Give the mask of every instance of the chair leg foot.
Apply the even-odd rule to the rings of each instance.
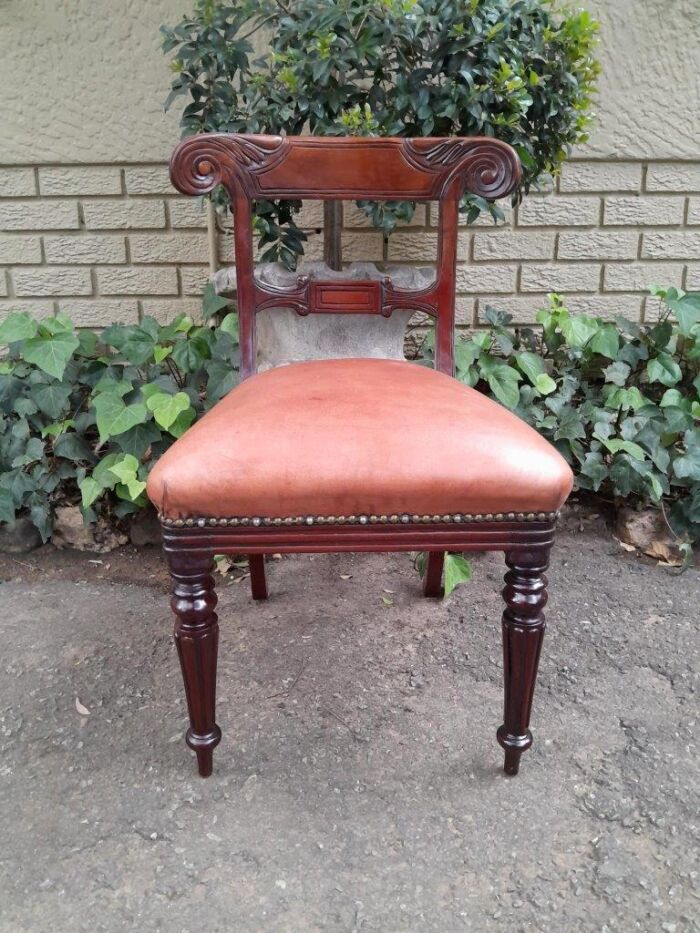
[[[545,629],[544,607],[547,601],[547,580],[544,572],[548,565],[549,551],[541,549],[530,551],[511,551],[506,554],[506,563],[510,569],[506,572],[503,594],[506,605],[502,621],[504,668],[504,722],[497,732],[498,741],[505,751],[504,772],[509,775],[515,775],[519,772],[520,756],[533,744],[529,725],[539,660]]]
[[[212,754],[221,737],[221,732],[215,721],[215,703],[218,644],[218,622],[215,608],[217,601],[212,573],[212,555],[182,551],[170,551],[168,558],[173,585],[171,605],[176,617],[174,635],[181,666],[187,701],[190,723],[186,736],[186,744],[197,753],[199,774],[204,777],[212,773]]]
[[[444,552],[429,552],[427,556],[427,561],[424,579],[423,592],[425,597],[432,597],[441,598],[444,592],[442,584],[442,579],[445,555]]]
[[[252,598],[255,600],[264,600],[268,598],[268,592],[265,571],[264,554],[255,554],[248,557]]]
[[[219,744],[221,737],[221,729],[216,725],[214,729],[210,734],[206,735],[195,734],[190,728],[186,735],[186,743],[191,749],[195,751],[197,758],[198,770],[200,777],[207,777],[211,776],[213,768],[213,750]]]

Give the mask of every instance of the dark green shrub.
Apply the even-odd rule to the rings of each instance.
[[[174,75],[166,109],[180,94],[189,98],[180,122],[184,135],[211,131],[415,136],[492,135],[513,145],[521,157],[525,174],[518,198],[546,174],[556,174],[572,145],[586,141],[598,65],[594,57],[597,25],[588,14],[552,0],[305,0],[232,3],[198,0],[194,13],[173,27],[162,27],[164,52],[175,52],[171,64]],[[303,250],[303,236],[294,223],[295,202],[262,203],[257,227],[268,258],[292,265]],[[413,204],[361,205],[387,234],[413,213]],[[269,54],[252,63],[249,37],[263,27],[269,39]],[[472,222],[485,209],[498,218],[499,209],[477,198],[466,198],[463,207]]]

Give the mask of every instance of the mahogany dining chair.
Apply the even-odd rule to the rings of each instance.
[[[222,736],[215,718],[218,629],[212,568],[214,554],[249,554],[253,599],[266,599],[265,553],[393,551],[428,552],[424,595],[440,596],[444,553],[493,550],[506,552],[503,633],[505,695],[504,720],[496,735],[505,752],[505,773],[517,774],[521,755],[532,743],[529,721],[545,622],[546,572],[557,514],[572,488],[572,471],[552,445],[510,411],[453,378],[455,286],[459,200],[465,191],[492,200],[510,194],[519,184],[521,168],[513,148],[492,138],[338,138],[205,134],[183,140],[172,155],[170,169],[173,185],[187,195],[203,195],[223,184],[233,205],[242,381],[163,454],[148,478],[148,494],[159,512],[165,549],[174,586],[175,638],[182,668],[190,720],[185,742],[196,752],[200,775],[211,775],[213,751]],[[271,286],[256,278],[252,242],[252,205],[258,199],[402,200],[439,202],[438,253],[434,283],[415,291],[396,288],[389,277],[375,281],[320,281],[300,274],[292,287]],[[256,313],[264,308],[292,308],[301,315],[355,313],[390,316],[395,309],[420,310],[436,319],[435,370],[405,360],[335,359],[295,363],[256,374]]]

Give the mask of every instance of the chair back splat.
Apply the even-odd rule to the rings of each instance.
[[[491,200],[503,197],[515,190],[522,176],[519,160],[511,146],[488,137],[412,138],[289,137],[229,134],[205,134],[187,138],[177,147],[169,163],[172,185],[187,195],[204,195],[222,184],[228,191],[233,208],[242,379],[254,374],[256,357],[255,320],[257,311],[271,307],[288,307],[303,315],[310,313],[366,313],[390,316],[394,308],[422,310],[436,319],[436,369],[452,376],[454,367],[454,335],[455,275],[459,199],[466,192]],[[381,281],[317,281],[300,274],[292,287],[273,287],[255,278],[252,239],[252,203],[257,199],[359,199],[437,201],[439,207],[437,276],[432,284],[420,290],[397,289],[388,276]]]

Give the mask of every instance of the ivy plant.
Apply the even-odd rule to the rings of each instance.
[[[573,145],[586,141],[599,66],[595,58],[597,24],[586,11],[572,9],[557,0],[294,0],[230,1],[196,0],[194,12],[172,27],[162,26],[163,50],[171,56],[172,82],[165,108],[182,95],[187,100],[181,118],[183,135],[212,131],[295,134],[432,136],[493,135],[515,146],[525,173],[516,201],[547,175],[555,175]],[[265,258],[292,266],[303,251],[304,238],[293,219],[300,203],[276,201],[258,204],[258,231],[266,247]],[[413,204],[360,202],[374,224],[387,234],[413,214]],[[496,205],[469,196],[461,205],[471,223],[485,210],[497,219],[502,215]],[[253,61],[252,36],[259,31],[270,41],[265,55]]]
[[[549,306],[537,314],[541,329],[511,327],[511,316],[491,307],[485,313],[490,327],[458,342],[455,353],[457,379],[484,391],[532,425],[558,448],[574,469],[577,488],[589,490],[609,500],[634,506],[654,506],[662,509],[673,532],[685,543],[700,542],[700,293],[687,293],[675,288],[654,288],[651,293],[659,299],[658,320],[641,324],[618,317],[613,321],[569,312],[560,296],[550,295]],[[426,363],[432,358],[432,334],[428,334],[422,355]]]
[[[166,326],[147,316],[137,325],[113,325],[98,335],[90,331],[77,331],[68,317],[59,316],[38,321],[23,313],[13,313],[0,324],[0,343],[9,347],[0,363],[0,522],[12,522],[18,514],[28,514],[46,541],[51,536],[53,512],[57,504],[79,504],[88,523],[102,515],[116,522],[146,506],[145,480],[156,459],[192,424],[196,417],[228,392],[237,381],[236,363],[238,342],[237,315],[227,314],[218,326],[199,326],[183,314]]]
[[[51,533],[53,510],[57,504],[79,504],[87,522],[102,516],[117,523],[146,505],[145,480],[155,461],[197,418],[237,383],[238,317],[228,312],[217,324],[198,325],[185,315],[164,326],[147,316],[137,325],[114,325],[99,334],[78,329],[64,316],[38,320],[17,312],[0,323],[0,343],[8,346],[0,362],[0,522],[12,522],[17,515],[28,515],[47,540]],[[687,547],[700,540],[700,294],[656,287],[659,309],[657,320],[641,324],[619,317],[614,320],[571,314],[557,294],[538,315],[540,328],[513,328],[509,315],[492,307],[486,314],[489,326],[456,343],[456,378],[494,398],[532,425],[562,453],[574,470],[577,486],[618,504],[661,508],[672,530]],[[465,579],[469,568],[459,561],[449,560],[444,583],[448,589]],[[432,335],[428,335],[422,349],[422,363],[432,362]],[[223,313],[212,298],[210,310]]]

